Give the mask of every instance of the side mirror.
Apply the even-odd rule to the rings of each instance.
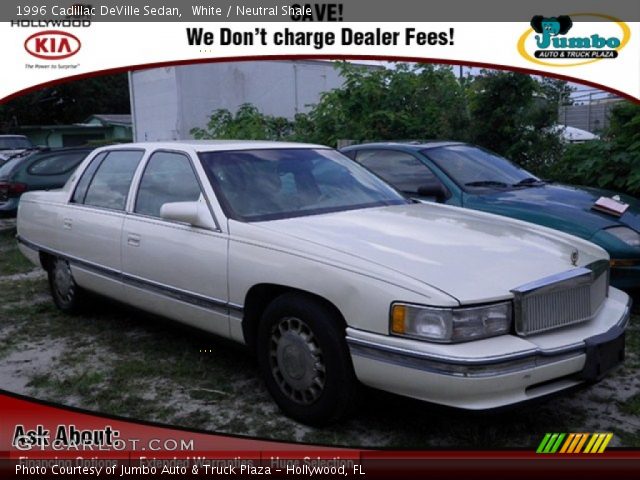
[[[437,180],[433,180],[428,183],[418,187],[417,192],[418,195],[424,197],[433,197],[438,202],[444,201],[449,197],[449,193],[442,183]]]
[[[214,229],[215,225],[208,209],[203,203],[195,201],[193,202],[178,202],[166,203],[161,206],[160,213],[161,218],[168,220],[184,223],[199,227]]]

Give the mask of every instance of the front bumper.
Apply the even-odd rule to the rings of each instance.
[[[466,409],[490,409],[524,401],[556,392],[589,381],[597,380],[620,361],[624,353],[624,332],[631,315],[631,302],[628,296],[612,288],[610,296],[597,317],[583,325],[570,327],[525,339],[509,335],[455,345],[435,345],[423,342],[347,329],[347,339],[357,377],[366,385],[413,398]]]

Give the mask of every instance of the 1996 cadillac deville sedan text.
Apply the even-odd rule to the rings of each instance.
[[[350,411],[359,383],[431,402],[469,409],[488,409],[531,399],[599,378],[624,358],[624,332],[631,312],[628,295],[609,286],[608,254],[600,247],[578,238],[527,223],[444,205],[411,203],[372,174],[332,149],[316,145],[230,141],[226,142],[146,143],[104,147],[89,155],[62,190],[24,194],[18,211],[18,238],[22,253],[48,272],[53,297],[60,310],[75,312],[89,290],[247,344],[256,354],[268,389],[285,414],[315,425],[336,420]]]

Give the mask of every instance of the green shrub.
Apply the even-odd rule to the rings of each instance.
[[[594,186],[627,193],[636,196],[640,196],[640,105],[622,101],[611,110],[610,125],[602,139],[579,144],[574,144],[567,146],[561,159],[553,164],[549,171],[549,177],[555,180],[572,184]]]

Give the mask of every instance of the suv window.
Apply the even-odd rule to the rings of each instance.
[[[405,152],[389,150],[360,150],[356,157],[356,161],[364,166],[399,190],[405,193],[417,193],[418,188],[436,180],[435,176],[429,168],[412,155]]]
[[[26,170],[30,174],[40,176],[46,176],[61,175],[69,172],[78,166],[87,155],[88,152],[84,151],[71,151],[47,156],[39,159],[32,163],[30,167]]]
[[[173,152],[158,151],[153,154],[146,165],[140,184],[136,201],[135,212],[144,215],[160,217],[160,209],[164,203],[197,201],[201,193],[201,189],[188,157],[184,154]]]
[[[76,190],[77,195],[86,177],[94,171],[85,195],[83,201],[77,200],[74,194],[74,200],[78,203],[116,210],[124,210],[128,193],[133,176],[142,157],[144,152],[140,151],[132,151],[118,150],[109,152],[102,159],[96,158],[84,173]]]

